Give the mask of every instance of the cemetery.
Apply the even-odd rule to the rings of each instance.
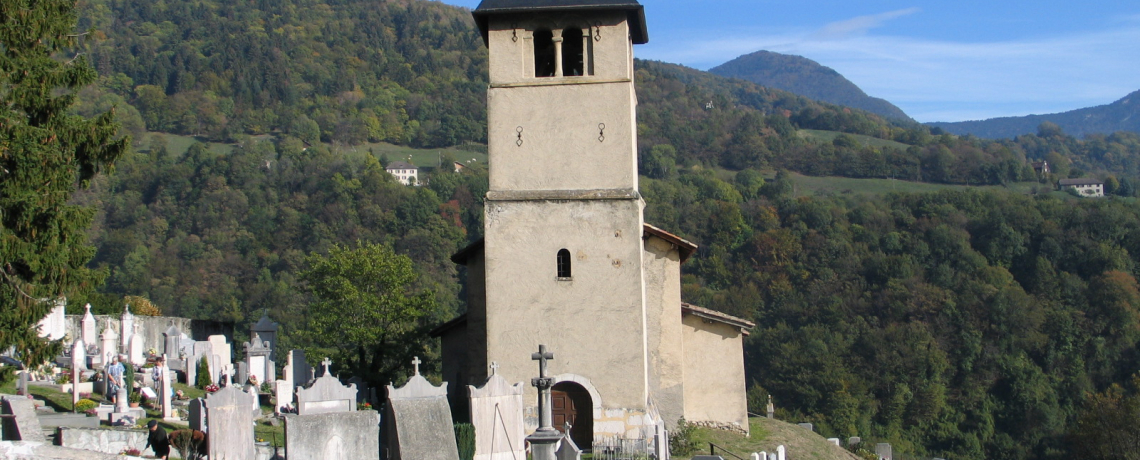
[[[635,460],[682,458],[710,449],[708,459],[721,457],[716,450],[739,459],[852,458],[838,440],[823,440],[808,422],[797,426],[774,420],[771,401],[767,418],[748,418],[742,346],[754,323],[681,301],[680,267],[698,246],[644,221],[637,187],[635,113],[631,45],[648,41],[642,6],[633,0],[619,0],[603,8],[591,2],[486,0],[473,13],[494,60],[488,100],[496,117],[488,129],[511,134],[489,141],[493,178],[487,197],[487,237],[452,257],[469,275],[468,313],[432,331],[440,340],[440,375],[424,376],[419,356],[404,364],[408,378],[382,385],[357,376],[342,379],[332,358],[278,347],[283,332],[267,313],[247,328],[249,340],[238,345],[232,323],[134,315],[127,306],[120,315],[65,315],[62,302],[39,324],[42,337],[64,342],[64,352],[50,363],[20,369],[14,395],[3,395],[1,457],[36,458],[147,458],[162,450],[150,441],[163,430],[177,458],[224,460],[527,460]],[[562,170],[537,167],[556,144],[584,158]],[[802,443],[761,444],[764,433],[785,429]],[[595,112],[585,126],[585,137],[562,114]],[[892,458],[889,444],[874,447],[880,458]],[[561,54],[564,41],[569,60],[543,63]],[[549,55],[536,44],[543,36],[551,49]],[[554,112],[540,105],[565,104]]]

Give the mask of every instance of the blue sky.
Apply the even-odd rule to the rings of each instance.
[[[839,1],[644,0],[651,43],[634,48],[637,57],[681,64],[705,70],[742,55],[761,49],[804,56],[835,69],[872,96],[887,99],[921,122],[954,121],[1057,112],[1110,103],[1140,88],[1140,2],[1095,0],[1078,1],[988,1],[972,0],[913,2],[890,0]],[[443,2],[473,8],[480,0],[447,0]]]

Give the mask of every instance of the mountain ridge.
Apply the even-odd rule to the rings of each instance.
[[[1140,89],[1108,104],[1049,114],[1035,114],[1013,117],[1000,117],[982,120],[974,120],[958,122],[932,122],[925,125],[935,128],[940,128],[949,133],[961,135],[970,134],[983,138],[1010,138],[1026,134],[1036,133],[1038,126],[1045,122],[1051,122],[1061,127],[1068,135],[1081,136],[1094,133],[1108,134],[1119,131],[1140,132]]]
[[[763,50],[744,55],[712,68],[708,72],[727,77],[738,78],[762,85],[787,91],[820,101],[864,110],[892,119],[913,121],[906,113],[886,100],[869,96],[860,88],[835,70],[804,57]]]

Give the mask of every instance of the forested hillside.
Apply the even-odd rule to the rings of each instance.
[[[902,111],[888,101],[868,96],[863,90],[834,70],[804,57],[760,50],[756,52],[741,56],[709,70],[713,74],[746,80],[759,84],[788,91],[816,100],[861,109],[892,119],[914,121]]]
[[[784,419],[814,421],[824,434],[893,442],[899,452],[948,458],[989,459],[1060,458],[1089,443],[1076,422],[1086,410],[1086,394],[1125,384],[1139,366],[1140,296],[1135,279],[1140,253],[1140,207],[1133,198],[1140,171],[1140,136],[1128,132],[1074,139],[1056,125],[1042,124],[1035,133],[998,141],[952,135],[764,87],[661,62],[637,61],[639,155],[647,221],[702,245],[683,269],[683,299],[753,320],[759,325],[748,340],[746,360],[754,405],[771,391]],[[95,0],[82,4],[87,23],[97,29],[86,42],[102,80],[79,96],[82,113],[116,104],[128,129],[198,135],[203,140],[232,141],[227,154],[196,144],[186,152],[166,150],[166,141],[143,134],[135,152],[76,199],[98,210],[91,236],[99,249],[93,266],[107,270],[107,284],[71,299],[109,309],[126,294],[147,297],[169,314],[248,322],[266,310],[283,324],[283,346],[310,346],[314,338],[288,332],[306,330],[312,301],[300,279],[308,255],[358,243],[387,243],[414,261],[417,289],[432,289],[440,305],[413,325],[427,329],[463,310],[459,270],[447,257],[480,235],[487,177],[481,164],[460,173],[432,170],[426,187],[402,187],[384,172],[377,156],[357,146],[372,140],[422,148],[482,142],[485,128],[485,51],[467,11],[419,0],[326,3],[291,0],[244,3]],[[970,191],[876,197],[798,196],[787,172],[765,181],[775,169],[811,174],[977,185],[1033,180],[1046,192],[1057,177],[1106,177],[1111,199],[1082,200],[1045,192],[1035,196]],[[1028,161],[1048,159],[1055,175],[1038,179]],[[431,347],[425,337],[417,353],[430,357]],[[1127,425],[1101,423],[1099,433]]]
[[[980,137],[993,139],[1014,137],[1035,132],[1039,125],[1046,122],[1056,124],[1073,135],[1082,136],[1093,134],[1107,134],[1119,131],[1129,131],[1133,133],[1140,133],[1140,91],[1136,91],[1110,104],[1051,114],[1028,115],[1017,117],[1003,117],[972,121],[927,123],[932,127],[936,127],[955,134],[970,134]]]

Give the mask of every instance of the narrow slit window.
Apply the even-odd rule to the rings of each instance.
[[[555,76],[556,68],[555,57],[556,53],[553,38],[553,33],[549,30],[541,29],[534,32],[535,66],[535,77],[551,77]]]
[[[571,278],[571,257],[570,252],[566,249],[560,249],[557,254],[557,277],[561,279],[564,278]]]
[[[583,30],[576,28],[569,28],[562,31],[563,45],[562,60],[563,76],[581,76],[585,75],[585,53],[583,35]]]

